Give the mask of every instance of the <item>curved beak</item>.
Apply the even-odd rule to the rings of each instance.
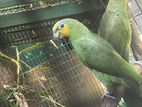
[[[61,33],[59,32],[53,32],[53,36],[55,39],[59,39],[63,37]]]
[[[59,37],[59,32],[53,32],[53,37],[56,39],[60,38]]]

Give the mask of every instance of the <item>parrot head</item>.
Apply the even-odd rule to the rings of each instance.
[[[84,25],[78,21],[79,20],[69,18],[65,18],[65,19],[60,20],[56,23],[55,24],[52,29],[53,32],[53,36],[56,38],[70,38],[68,37],[72,36],[73,32],[77,34],[77,32],[79,32]]]
[[[67,38],[69,35],[69,29],[67,23],[68,22],[64,19],[61,20],[56,23],[55,24],[52,29],[53,33],[53,36],[56,38]]]
[[[55,24],[52,29],[53,33],[53,35],[56,39],[59,38],[71,38],[69,39],[79,37],[81,34],[82,33],[85,37],[84,32],[86,33],[89,32],[90,34],[90,32],[87,27],[80,22],[78,20],[69,18],[65,18],[65,19],[60,20],[56,23]]]

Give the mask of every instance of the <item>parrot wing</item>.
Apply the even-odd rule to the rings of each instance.
[[[111,46],[110,44],[103,40],[99,38],[94,37],[96,38],[89,36],[91,37],[86,38],[82,38],[78,40],[77,41],[75,45],[74,43],[74,47],[76,47],[76,50],[82,61],[85,65],[92,69],[95,69],[103,73],[105,73],[114,76],[122,78],[128,81],[131,81],[131,87],[140,87],[142,82],[142,76],[127,62],[117,53],[114,50]],[[109,48],[106,48],[107,47]]]

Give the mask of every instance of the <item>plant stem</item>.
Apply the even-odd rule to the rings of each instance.
[[[17,65],[19,64],[19,62],[13,58],[10,57],[0,52],[0,57],[1,57],[5,58],[9,60]]]
[[[20,85],[20,75],[19,77],[20,71],[20,64],[21,63],[17,64],[17,71],[16,69],[17,73],[17,87],[19,93],[20,89],[19,91]],[[19,60],[19,56],[18,47],[15,47],[16,51],[17,62],[21,61]]]
[[[61,107],[66,107],[62,105],[54,100],[53,101],[53,97],[52,100],[50,95],[49,98],[44,96],[41,96],[41,97],[46,99],[57,105]]]

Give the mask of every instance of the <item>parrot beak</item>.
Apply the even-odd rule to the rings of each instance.
[[[53,36],[55,39],[59,39],[62,38],[62,34],[58,32],[54,33],[53,32]]]
[[[69,31],[67,27],[66,26],[60,27],[55,27],[57,26],[56,23],[53,27],[52,32],[53,30],[53,37],[57,39],[65,38],[68,37],[68,31]]]
[[[53,31],[53,37],[56,39],[60,38],[59,37],[59,33]]]
[[[63,38],[63,37],[62,33],[58,32],[56,31],[58,30],[54,31],[53,32],[53,36],[55,39],[59,39]]]

